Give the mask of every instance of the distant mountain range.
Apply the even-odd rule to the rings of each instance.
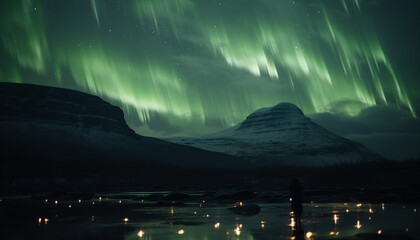
[[[256,166],[280,166],[284,165],[293,166],[326,166],[347,163],[359,163],[379,160],[383,158],[372,152],[362,145],[339,136],[325,129],[304,116],[303,112],[296,106],[290,103],[281,103],[272,107],[260,109],[248,116],[246,120],[236,126],[211,135],[199,138],[178,137],[165,139],[171,142],[195,147],[212,151],[225,153],[242,158]]]
[[[98,97],[73,90],[27,84],[0,83],[0,157],[3,171],[23,166],[50,169],[53,165],[68,164],[77,163],[94,171],[106,162],[111,166],[125,166],[129,168],[135,163],[155,164],[168,166],[212,168],[246,168],[262,166],[321,166],[345,163],[357,163],[382,159],[362,145],[348,140],[328,131],[307,118],[298,107],[290,103],[281,103],[273,107],[261,109],[248,116],[246,120],[235,127],[200,138],[172,138],[163,140],[138,135],[127,126],[121,109],[106,102]]]

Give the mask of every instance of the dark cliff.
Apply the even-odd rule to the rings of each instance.
[[[138,135],[127,126],[122,110],[106,102],[98,97],[72,90],[27,84],[0,83],[0,164],[2,173],[9,176],[15,174],[28,176],[44,174],[58,174],[63,173],[76,175],[80,173],[87,174],[114,174],[117,170],[122,175],[130,173],[134,175],[145,174],[142,166],[146,165],[160,166],[189,167],[232,167],[237,165],[239,160],[235,157],[171,143],[157,139]]]

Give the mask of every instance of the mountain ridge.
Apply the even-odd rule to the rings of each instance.
[[[138,135],[126,124],[122,110],[96,96],[73,90],[29,84],[22,84],[1,82],[0,87],[0,155],[4,162],[23,161],[44,162],[64,161],[68,162],[75,161],[87,162],[92,161],[111,160],[116,163],[140,161],[186,167],[232,167],[237,165],[240,160],[234,157],[221,153],[216,153],[164,141],[159,139]]]

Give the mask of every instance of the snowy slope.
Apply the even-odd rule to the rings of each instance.
[[[308,118],[304,116],[303,112],[296,106],[290,103],[281,103],[273,107],[260,109],[251,114],[241,124],[223,131],[200,138],[186,138],[182,137],[166,139],[175,143],[187,145],[212,151],[221,152],[240,157],[258,165],[267,166],[279,165],[302,166],[320,166],[333,165],[345,163],[356,163],[368,161],[373,161],[381,159],[378,155],[374,154],[362,145],[339,136],[329,131],[313,122]]]

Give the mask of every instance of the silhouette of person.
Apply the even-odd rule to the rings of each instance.
[[[303,210],[302,203],[303,199],[302,192],[302,188],[300,183],[298,179],[294,179],[291,181],[290,188],[291,206],[291,210],[293,211],[296,222],[297,228],[300,229],[301,223],[301,217]]]

